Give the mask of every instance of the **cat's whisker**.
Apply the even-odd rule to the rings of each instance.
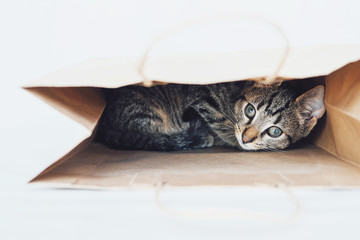
[[[265,149],[273,152],[282,152],[285,150],[280,149],[276,149],[271,147],[268,147]]]
[[[219,134],[215,137],[217,137],[221,139],[223,139],[221,138],[227,139],[234,136],[231,132],[222,133],[220,132],[216,134]]]
[[[236,114],[234,112],[230,106],[228,108],[233,117],[234,117],[235,121],[235,122],[232,123],[236,124],[236,122],[239,122],[239,119],[238,119]]]
[[[234,126],[233,126],[223,123],[221,126],[225,128],[232,129],[234,129]]]
[[[231,122],[231,123],[236,124],[237,121],[234,114],[233,113],[232,111],[231,114],[233,114],[234,118],[231,117],[223,111],[219,110],[217,110],[218,112],[222,114],[225,118]]]
[[[238,121],[235,116],[235,114],[231,112],[231,114],[235,117],[233,118],[226,114],[222,112],[221,112],[231,123],[236,124],[237,121],[238,123]]]

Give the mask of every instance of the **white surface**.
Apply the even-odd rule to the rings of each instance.
[[[220,1],[106,1],[24,1],[0,1],[0,79],[1,83],[0,96],[1,121],[0,126],[0,143],[2,155],[0,159],[0,239],[204,239],[273,239],[358,239],[358,230],[360,210],[360,190],[293,190],[302,207],[302,215],[293,223],[277,223],[244,217],[221,220],[197,220],[165,215],[155,206],[153,191],[101,191],[55,190],[50,188],[29,186],[25,183],[45,166],[58,158],[79,141],[84,129],[61,115],[37,99],[18,88],[20,84],[60,68],[91,57],[102,57],[122,55],[137,55],[143,51],[150,40],[171,26],[189,18],[221,11],[238,11],[250,15],[262,16],[282,25],[293,45],[311,45],[331,43],[345,43],[360,44],[360,33],[358,29],[360,1]],[[255,189],[204,189],[194,190],[163,191],[161,198],[165,205],[174,207],[231,206],[283,216],[294,210],[293,204],[285,194],[277,190]],[[227,27],[217,25],[190,29],[182,35],[174,35],[157,48],[157,52],[212,51],[229,51],[243,48],[280,46],[275,35],[252,22],[240,23],[245,30],[234,31],[231,24]],[[248,24],[257,29],[252,37],[243,37]]]

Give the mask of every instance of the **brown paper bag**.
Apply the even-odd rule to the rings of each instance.
[[[118,187],[124,188],[151,187],[160,182],[165,182],[170,186],[249,186],[285,184],[291,186],[312,186],[349,187],[360,186],[360,46],[323,46],[315,47],[291,48],[285,63],[278,74],[280,78],[288,80],[301,79],[299,87],[311,84],[314,80],[323,81],[326,86],[326,101],[327,114],[318,132],[303,145],[291,150],[280,152],[241,152],[229,149],[210,149],[176,152],[121,151],[109,149],[91,140],[99,118],[106,104],[99,88],[115,88],[133,84],[141,84],[143,79],[137,70],[138,58],[122,57],[89,60],[46,76],[23,87],[88,129],[88,136],[70,152],[35,177],[32,182],[53,184],[69,187],[94,187],[99,188]],[[252,79],[261,79],[271,74],[282,54],[281,49],[246,52],[207,54],[196,54],[189,56],[159,56],[150,58],[143,71],[149,79],[157,81],[153,83],[207,84],[211,83]]]

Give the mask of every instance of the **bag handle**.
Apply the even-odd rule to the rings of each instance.
[[[289,52],[290,47],[289,41],[281,27],[274,23],[270,21],[260,17],[256,16],[244,15],[240,13],[226,13],[220,14],[205,16],[199,18],[184,22],[181,24],[173,27],[169,29],[151,41],[144,53],[141,57],[138,66],[138,71],[139,75],[143,78],[143,85],[149,87],[153,85],[153,80],[149,79],[144,72],[144,68],[148,60],[151,50],[162,40],[172,34],[176,32],[187,28],[194,25],[208,23],[206,22],[216,21],[233,18],[240,19],[249,19],[261,22],[263,24],[276,30],[279,34],[283,38],[285,47],[280,61],[274,73],[264,78],[258,79],[261,83],[266,84],[270,84],[281,81],[281,79],[278,79],[278,75],[285,62]]]

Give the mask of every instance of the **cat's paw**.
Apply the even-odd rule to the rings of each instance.
[[[201,146],[198,147],[202,148],[209,148],[213,146],[214,146],[214,137],[212,135],[208,135],[206,138],[206,139]]]

